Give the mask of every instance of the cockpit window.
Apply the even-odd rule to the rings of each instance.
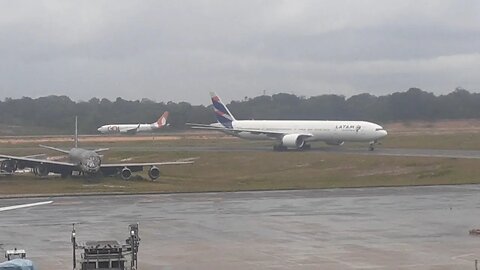
[[[375,131],[383,131],[385,129],[381,128],[376,128]]]

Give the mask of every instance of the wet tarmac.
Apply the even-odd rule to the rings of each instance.
[[[377,148],[373,151],[369,151],[366,147],[364,148],[345,147],[341,146],[339,147],[334,146],[330,147],[315,147],[305,151],[310,152],[339,153],[348,154],[382,156],[395,156],[418,157],[458,158],[463,159],[480,159],[480,151],[476,150],[437,149],[397,148],[385,148],[381,147]],[[273,152],[272,147],[260,146],[237,147],[203,146],[177,146],[167,147],[163,146],[157,147],[137,147],[128,146],[124,147],[111,147],[112,150],[128,152],[135,152],[139,151],[150,152],[162,152],[166,151],[181,152]],[[290,149],[287,151],[300,151],[295,149]]]
[[[183,194],[120,196],[65,197],[53,198],[54,204],[3,212],[0,213],[0,251],[14,247],[25,248],[30,258],[36,262],[40,269],[71,269],[71,245],[70,240],[71,224],[76,223],[78,241],[115,239],[123,241],[128,235],[127,225],[139,221],[141,241],[139,259],[139,269],[149,270],[166,269],[474,269],[474,260],[480,258],[480,237],[470,236],[467,231],[480,225],[480,185],[457,186],[342,189],[295,191]],[[38,199],[0,199],[0,207],[10,205],[45,200]]]
[[[378,147],[373,151],[368,151],[367,147],[363,148],[359,147],[334,146],[320,147],[317,146],[307,150],[308,152],[331,153],[338,153],[360,155],[383,156],[423,157],[451,158],[468,159],[480,159],[480,150],[468,150],[446,149],[429,149],[407,148],[390,148]],[[266,146],[260,146],[255,146],[120,146],[110,147],[110,150],[126,152],[273,152],[272,147]],[[34,153],[42,153],[43,149],[35,147],[0,148],[0,153],[5,152],[10,153],[13,151],[28,151]],[[300,151],[295,149],[290,149],[287,151]]]

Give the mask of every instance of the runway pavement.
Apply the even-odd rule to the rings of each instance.
[[[448,158],[471,159],[480,159],[480,150],[466,150],[444,149],[429,149],[389,148],[377,147],[374,151],[370,151],[366,148],[360,148],[341,146],[331,146],[329,147],[316,147],[307,151],[310,152],[338,153],[364,155],[395,156],[418,157],[431,157]],[[219,146],[116,146],[109,149],[113,151],[134,152],[210,152],[273,152],[272,147],[262,146],[235,146],[231,147]],[[4,152],[27,151],[34,153],[39,153],[44,152],[44,150],[36,147],[20,147],[16,148],[0,148],[0,153]],[[288,150],[291,151],[298,151],[296,150]]]
[[[374,151],[370,151],[366,148],[351,148],[342,146],[338,147],[333,146],[331,147],[321,147],[313,148],[306,151],[311,152],[344,153],[347,154],[375,155],[386,156],[399,156],[422,157],[460,158],[473,159],[480,159],[480,151],[476,150],[462,150],[440,149],[420,149],[398,148],[389,148],[377,147]],[[127,147],[112,147],[111,150],[127,151],[135,151],[156,152],[169,151],[192,152],[273,152],[272,147],[259,146],[245,147],[241,146],[237,147],[196,146],[158,147],[135,147],[129,146]],[[291,151],[298,151],[296,150],[288,150]]]
[[[139,221],[141,241],[139,259],[140,270],[170,269],[474,269],[474,260],[480,258],[480,238],[468,235],[468,230],[480,226],[480,185],[466,185],[460,186],[342,189],[298,191],[180,194],[159,195],[72,197],[52,198],[55,202],[50,205],[0,213],[0,250],[16,247],[27,249],[28,255],[43,269],[71,269],[71,248],[70,239],[71,223],[77,223],[77,237],[79,241],[113,239],[122,240],[127,237],[127,224]],[[0,206],[32,202],[40,199],[0,199]]]

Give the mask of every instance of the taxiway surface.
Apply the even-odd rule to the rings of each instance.
[[[377,148],[373,151],[370,151],[366,148],[351,148],[342,146],[338,147],[333,146],[331,147],[317,147],[307,150],[307,152],[343,153],[346,154],[374,155],[385,156],[396,156],[419,157],[461,158],[474,159],[480,159],[480,150],[465,150],[443,149],[392,148]],[[112,147],[111,150],[124,151],[130,151],[134,152],[138,151],[153,152],[171,151],[190,152],[273,152],[272,147],[257,146],[247,147],[235,147],[199,146],[179,146],[167,147],[163,146],[157,147],[136,147],[128,146],[126,147]],[[291,151],[298,151],[296,150],[288,150]]]
[[[332,146],[328,147],[316,147],[306,151],[310,152],[339,153],[349,154],[385,156],[425,157],[451,158],[470,159],[480,159],[480,150],[467,150],[445,149],[429,149],[407,148],[389,148],[377,147],[374,151],[370,151],[366,148],[338,146],[340,147]],[[115,151],[132,152],[273,152],[272,147],[264,146],[155,146],[119,146],[108,148]],[[41,153],[46,151],[37,147],[10,147],[8,148],[0,148],[0,152],[4,152],[11,153],[17,151],[28,151],[34,153]],[[288,150],[291,151],[298,151],[296,150]]]
[[[71,253],[70,232],[72,223],[77,223],[77,237],[78,241],[115,239],[123,241],[128,235],[127,224],[139,221],[141,239],[139,259],[139,269],[149,270],[158,269],[474,269],[474,260],[480,258],[480,238],[468,235],[468,230],[480,225],[480,185],[475,185],[456,186],[342,189],[290,191],[146,195],[128,196],[58,197],[52,205],[0,213],[0,250],[16,247],[26,248],[29,256],[43,269],[71,269]],[[31,202],[40,199],[0,199],[0,206]]]

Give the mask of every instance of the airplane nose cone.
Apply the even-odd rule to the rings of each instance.
[[[381,137],[384,137],[389,133],[384,129],[380,131]]]
[[[102,132],[102,127],[101,127],[97,129],[98,132]]]
[[[382,126],[378,125],[376,125],[375,128],[375,133],[374,133],[378,138],[382,138],[386,136],[388,133]]]

